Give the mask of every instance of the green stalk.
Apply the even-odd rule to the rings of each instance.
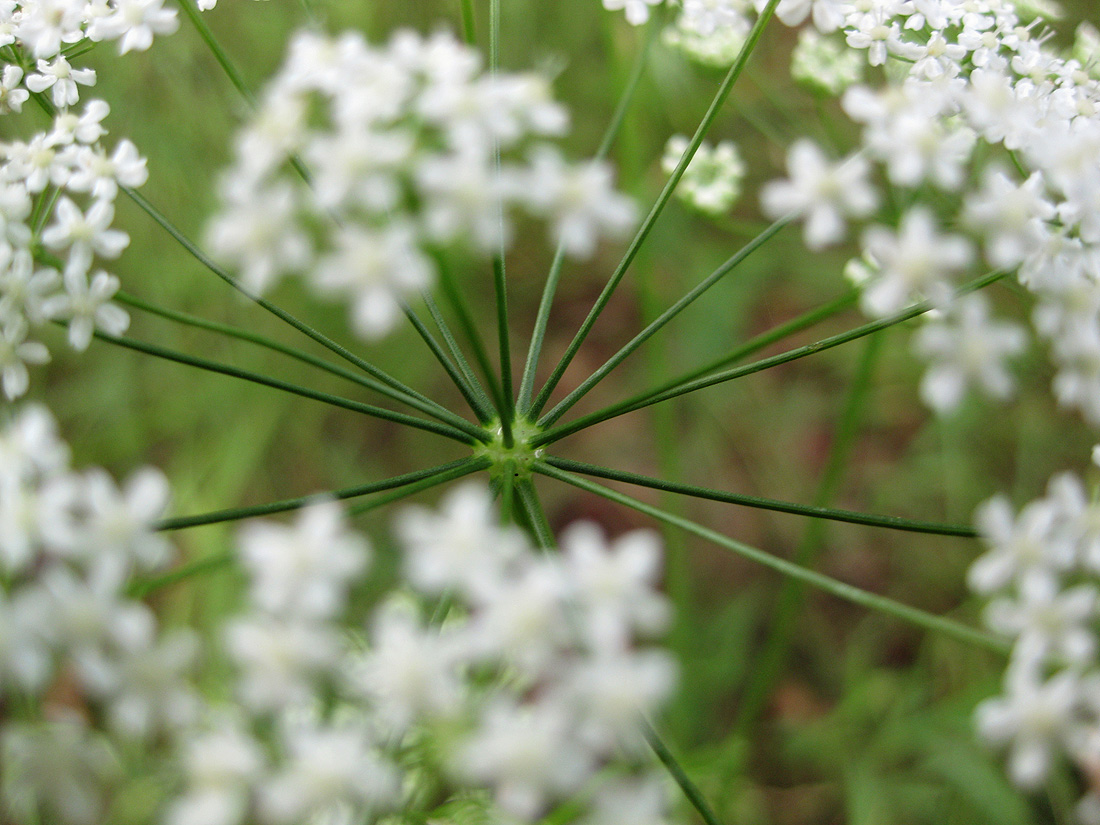
[[[930,302],[922,302],[894,316],[869,323],[853,329],[789,351],[742,366],[681,384],[666,391],[645,394],[584,416],[568,424],[548,430],[530,440],[533,447],[548,444],[600,422],[658,403],[817,353],[863,337],[906,321],[925,313],[934,308]],[[986,286],[1004,277],[1006,271],[995,271],[973,281],[958,290],[956,294],[961,295]]]
[[[530,408],[536,371],[547,329],[552,306],[560,280],[564,259],[564,244],[559,243],[554,255],[541,298],[521,382],[517,409],[523,414]],[[613,115],[594,158],[598,161],[605,159],[621,129],[640,82],[652,44],[661,28],[655,18],[649,25],[642,47],[635,59],[630,75]]]
[[[477,400],[472,388],[455,366],[423,322],[409,306],[402,301],[402,309],[415,329],[467,402],[476,413],[478,409]]]
[[[460,371],[473,392],[474,397],[472,404],[475,413],[482,424],[491,420],[493,412],[493,404],[470,367],[455,338],[438,307],[429,293],[423,292],[422,297],[432,317],[434,322]]]
[[[343,347],[271,302],[253,293],[217,264],[189,239],[147,200],[130,187],[120,186],[120,190],[127,194],[131,199],[201,264],[222,280],[246,297],[306,336],[383,383],[407,395],[434,406],[443,413],[449,412],[444,408]]]
[[[461,4],[461,10],[462,26],[464,42],[469,46],[476,46],[476,32],[474,6],[473,0],[460,0]]]
[[[464,465],[440,472],[436,475],[384,494],[365,502],[348,507],[349,516],[357,516],[382,506],[442,484],[489,468],[491,463],[486,457],[468,459]]]
[[[218,510],[200,514],[164,519],[154,525],[154,529],[160,531],[171,531],[292,511],[329,499],[344,500],[405,486],[424,479],[443,474],[460,467],[467,467],[478,460],[472,458],[465,458],[380,481],[258,505]]]
[[[693,485],[678,483],[562,458],[547,456],[542,459],[547,464],[560,470],[592,476],[701,499],[733,504],[809,517],[909,532],[967,538],[977,537],[977,531],[971,526],[936,523],[832,508],[816,505],[804,505],[761,497],[726,492]]]
[[[611,489],[557,469],[545,462],[539,461],[532,467],[535,471],[629,507],[659,520],[673,525],[780,573],[807,583],[837,597],[919,627],[1004,655],[1010,653],[1010,645],[1003,640],[960,623],[858,588],[737,541],[686,519],[669,513]]]
[[[473,445],[487,437],[483,430],[467,423],[468,431],[439,422],[425,420],[371,405],[365,404],[307,388],[246,370],[178,352],[156,345],[98,331],[93,334],[97,339],[168,360],[259,384],[374,417],[434,433],[468,445]]]
[[[643,732],[647,742],[659,760],[663,764],[689,801],[699,814],[705,825],[721,825],[720,821],[698,788],[690,779],[671,751],[659,736],[648,720],[643,719],[641,724]]]
[[[771,616],[769,633],[761,651],[754,659],[754,667],[748,670],[748,682],[743,691],[734,725],[734,730],[746,737],[762,712],[788,659],[795,632],[795,623],[804,599],[804,585],[793,579],[786,579],[782,586]],[[872,375],[880,353],[884,336],[876,335],[868,338],[833,439],[826,467],[814,498],[815,506],[823,506],[833,499],[852,450],[871,384]],[[826,525],[821,520],[810,523],[795,554],[795,562],[803,567],[813,568],[824,539]]]
[[[753,253],[787,225],[790,219],[780,219],[769,226],[663,313],[648,325],[569,394],[538,422],[540,427],[549,427],[639,347],[698,298],[732,271]]]
[[[469,426],[469,422],[442,407],[443,413],[439,412],[435,404],[425,404],[415,397],[402,394],[375,380],[327,362],[322,359],[241,328],[205,319],[157,306],[120,290],[114,296],[114,300],[125,305],[186,325],[215,332],[275,351],[375,391],[461,429]]]
[[[531,527],[538,546],[543,549],[548,549],[554,547],[556,543],[552,530],[531,478],[522,478],[518,484],[518,491],[523,508]]]
[[[648,236],[713,123],[736,81],[743,71],[779,1],[769,0],[753,26],[737,58],[724,79],[680,161],[645,219],[613,274],[550,377],[531,406],[531,415],[539,415],[597,319],[600,315]]]

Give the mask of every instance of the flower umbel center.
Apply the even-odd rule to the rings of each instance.
[[[474,449],[475,456],[488,458],[492,462],[488,472],[495,480],[511,473],[516,478],[525,478],[530,477],[533,463],[544,455],[544,448],[531,446],[531,440],[542,431],[535,423],[524,419],[518,419],[512,422],[512,445],[506,447],[503,428],[499,423],[488,426],[493,439],[486,443],[477,445]]]

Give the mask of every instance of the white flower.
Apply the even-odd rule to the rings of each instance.
[[[154,34],[170,34],[179,27],[175,9],[163,9],[163,0],[116,0],[113,14],[98,18],[89,29],[89,37],[94,40],[107,39],[120,39],[119,48],[120,55],[132,50],[146,51],[152,43]]]
[[[981,294],[972,294],[959,299],[951,304],[946,314],[931,318],[914,339],[915,350],[930,362],[921,383],[921,398],[936,412],[945,412],[955,409],[969,386],[976,385],[993,398],[1004,399],[1012,393],[1013,381],[1004,363],[1006,359],[1023,351],[1026,341],[1024,330],[1015,324],[995,321],[989,317],[988,304]]]
[[[1059,534],[1059,509],[1049,501],[1042,499],[1031,502],[1015,518],[1010,504],[1004,496],[998,495],[982,504],[975,513],[975,520],[982,538],[992,548],[972,565],[968,574],[969,586],[978,593],[988,594],[1023,578],[1035,575],[1049,576],[1071,568],[1076,561],[1076,547]]]
[[[78,84],[89,86],[96,84],[96,72],[91,69],[73,69],[67,60],[58,54],[52,62],[42,59],[38,60],[37,73],[28,75],[24,82],[30,91],[40,93],[52,87],[52,99],[55,106],[62,108],[75,104],[79,100]]]
[[[625,11],[627,21],[632,25],[637,26],[647,22],[649,18],[649,6],[657,6],[664,0],[602,0],[604,8],[612,11],[621,10]]]
[[[117,258],[129,243],[129,236],[123,231],[110,228],[115,214],[112,201],[102,199],[95,201],[85,214],[70,198],[62,195],[55,208],[55,223],[45,229],[42,234],[42,242],[51,249],[60,250],[68,247],[72,264],[67,272],[81,269],[85,271],[90,267],[93,255],[109,258]]]
[[[116,197],[118,184],[134,188],[143,185],[148,177],[145,158],[140,157],[132,141],[122,140],[109,158],[102,149],[88,148],[76,153],[76,167],[68,183],[69,188],[74,191],[90,193],[94,199],[112,200]]]
[[[90,282],[85,271],[81,267],[70,264],[64,274],[65,292],[51,297],[43,303],[43,313],[49,317],[68,320],[68,341],[77,352],[87,349],[96,328],[114,335],[121,335],[129,326],[129,314],[109,301],[119,289],[118,278],[101,270],[94,273]]]
[[[26,89],[18,88],[24,74],[21,67],[14,65],[6,65],[0,78],[0,114],[11,112],[20,112],[22,105],[29,97],[29,93]]]
[[[4,396],[11,400],[21,396],[28,390],[29,376],[26,364],[43,364],[49,361],[49,351],[42,343],[26,340],[28,325],[22,316],[0,314],[0,371]]]
[[[879,200],[877,191],[865,180],[870,167],[860,156],[853,156],[835,164],[829,163],[820,148],[807,138],[794,143],[788,152],[788,163],[791,179],[786,181],[774,181],[766,185],[760,194],[764,211],[775,219],[795,213],[806,218],[804,237],[808,247],[815,250],[842,240],[846,229],[845,217],[865,217],[875,209]]]
[[[941,305],[948,303],[952,292],[953,276],[967,267],[973,258],[972,248],[964,238],[953,235],[942,235],[937,231],[935,218],[925,207],[914,207],[903,215],[897,234],[882,226],[873,226],[864,233],[863,242],[867,254],[880,269],[870,282],[864,285],[861,304],[865,312],[874,317],[884,317],[899,311],[919,299],[927,299]]]
[[[1044,222],[1052,220],[1055,215],[1055,207],[1045,196],[1045,182],[1042,174],[1036,171],[1022,184],[1016,185],[1003,169],[993,166],[984,171],[982,190],[967,195],[963,216],[963,221],[985,233],[985,257],[995,267],[1010,268],[1018,265],[1041,248],[1047,231]]]
[[[678,197],[702,212],[714,215],[720,215],[727,212],[740,195],[742,182],[745,174],[745,166],[735,144],[730,141],[723,141],[714,147],[705,142],[700,145],[680,180],[676,193]],[[663,171],[670,174],[674,171],[689,144],[688,138],[682,135],[675,135],[667,142],[662,162]]]

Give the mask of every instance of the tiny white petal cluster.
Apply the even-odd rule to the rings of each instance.
[[[680,51],[689,58],[704,65],[719,67],[727,67],[732,65],[745,43],[751,27],[750,15],[752,11],[749,0],[682,0],[679,11],[673,23],[665,28],[662,34],[663,42]]]
[[[705,142],[700,145],[684,173],[676,190],[677,196],[694,208],[706,214],[719,216],[727,212],[740,196],[742,183],[745,173],[745,165],[733,141],[721,141],[716,147]],[[675,135],[667,142],[662,162],[663,171],[670,174],[675,170],[689,144],[688,138],[682,135]]]
[[[563,134],[568,122],[564,109],[552,100],[546,81],[532,74],[484,74],[478,54],[445,33],[424,37],[405,30],[378,48],[351,33],[332,38],[313,33],[297,34],[281,71],[267,87],[258,113],[237,139],[236,163],[222,179],[223,209],[207,232],[212,249],[237,268],[247,288],[266,290],[286,274],[300,273],[318,292],[350,301],[353,329],[368,340],[387,333],[400,317],[404,301],[434,283],[434,251],[458,244],[486,256],[511,239],[513,211],[522,211],[548,222],[552,240],[573,257],[590,257],[600,237],[621,235],[635,222],[633,203],[613,190],[611,168],[603,163],[568,164],[550,138]],[[293,179],[290,164],[299,157],[311,171],[311,187]]]
[[[613,11],[621,10],[625,12],[626,20],[632,25],[636,26],[644,24],[649,20],[650,12],[650,6],[660,5],[665,0],[601,0],[605,9]]]
[[[1011,660],[1005,674],[1002,695],[983,702],[976,710],[977,729],[991,743],[1009,748],[1009,772],[1014,782],[1026,789],[1039,788],[1059,761],[1067,759],[1086,772],[1096,767],[1096,746],[1100,739],[1100,640],[1097,635],[1100,601],[1100,508],[1076,475],[1064,472],[1050,480],[1047,495],[1029,503],[1016,515],[1003,495],[987,501],[976,513],[976,524],[989,550],[972,564],[969,575],[970,588],[989,599],[984,616],[988,627],[1012,641]],[[1081,801],[1082,814],[1100,804],[1094,789]]]

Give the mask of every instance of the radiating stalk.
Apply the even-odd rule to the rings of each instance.
[[[910,532],[968,538],[976,538],[977,532],[973,527],[906,519],[899,517],[844,510],[815,505],[804,505],[773,499],[727,492],[660,479],[557,457],[547,456],[542,459],[547,464],[562,470],[636,485],[706,500],[715,501],[815,518]]]
[[[669,513],[611,489],[566,472],[540,461],[534,464],[535,471],[629,507],[664,522],[671,524],[780,573],[807,583],[837,597],[919,627],[1007,656],[1011,647],[1006,641],[960,623],[858,588],[737,541],[689,520]]]
[[[519,481],[517,488],[521,502],[539,548],[547,549],[555,546],[556,542],[551,528],[531,478],[524,478]]]
[[[697,786],[691,781],[686,772],[676,759],[670,750],[647,720],[642,720],[641,725],[646,741],[695,809],[706,825],[721,825],[721,822]]]
[[[532,404],[531,415],[539,415],[597,319],[600,315],[648,236],[713,123],[736,81],[743,71],[777,5],[780,0],[768,0],[749,33],[745,43],[722,83],[683,155],[628,248],[624,256],[545,385]]]
[[[426,306],[450,353],[465,380],[473,391],[474,399],[474,412],[482,423],[486,423],[492,418],[493,410],[493,403],[485,391],[457,343],[453,333],[431,295],[425,292],[422,296]]]
[[[370,389],[397,401],[413,407],[441,421],[460,427],[470,423],[443,407],[441,413],[436,404],[425,404],[415,397],[405,395],[373,379],[330,363],[322,359],[247,330],[161,307],[119,290],[112,298],[117,302],[185,325],[207,330],[251,343],[280,353]]]
[[[97,339],[168,360],[259,384],[381,419],[434,433],[470,445],[476,444],[487,437],[483,430],[466,422],[466,430],[436,421],[430,421],[303,387],[246,370],[178,352],[156,345],[98,331],[93,334]]]
[[[685,383],[663,392],[645,394],[584,416],[568,424],[550,429],[531,439],[531,446],[539,446],[551,443],[600,422],[661,402],[815,354],[904,322],[927,312],[934,308],[930,302],[922,302],[900,313],[885,319],[874,321],[853,329],[789,351],[745,365]],[[984,287],[1004,277],[1006,271],[995,271],[973,281],[959,289],[956,294],[961,295]]]
[[[783,228],[790,220],[782,219],[775,222],[746,245],[648,325],[569,394],[538,422],[541,427],[550,427],[567,411],[611,372],[617,366],[658,331],[739,265]]]

